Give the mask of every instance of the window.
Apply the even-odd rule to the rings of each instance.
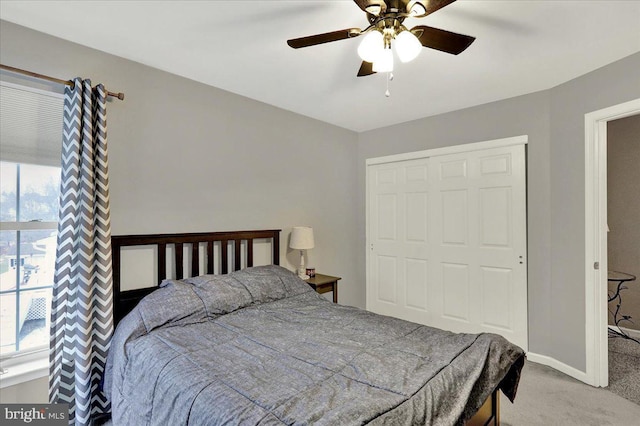
[[[51,297],[55,260],[60,168],[45,166],[21,164],[1,161],[0,167],[0,356],[23,351],[47,347],[49,342],[49,324]]]
[[[60,179],[60,156],[62,137],[63,98],[61,94],[1,81],[0,86],[0,371],[0,388],[45,375],[48,355],[51,299],[55,261]]]

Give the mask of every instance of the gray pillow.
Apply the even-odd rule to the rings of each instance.
[[[196,277],[190,278],[182,280],[186,283],[193,285],[193,290],[201,299],[209,316],[216,316],[225,314],[247,306],[253,303],[252,296],[245,286],[237,280],[231,275],[204,275]]]
[[[192,286],[178,280],[164,280],[160,288],[151,293],[142,299],[136,308],[148,332],[165,324],[180,325],[204,320],[206,317],[205,307],[202,300],[193,290]]]
[[[209,316],[222,315],[253,304],[258,304],[286,298],[313,291],[306,283],[289,270],[276,265],[267,265],[248,268],[225,275],[205,275],[181,280],[194,286],[193,290],[202,300]]]
[[[309,291],[313,291],[310,286],[298,277],[292,272],[278,265],[267,265],[248,268],[229,274],[245,285],[248,290],[251,294],[255,303],[262,303],[298,295]]]

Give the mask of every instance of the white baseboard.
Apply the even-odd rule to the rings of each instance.
[[[595,385],[586,373],[559,361],[549,356],[537,354],[529,351],[526,356],[528,361],[548,366],[557,370],[589,385],[593,386]],[[609,325],[608,327],[614,330],[622,330],[630,336],[635,338],[640,339],[640,330],[637,330],[613,326]]]
[[[586,373],[559,361],[551,357],[530,352],[528,352],[526,356],[528,361],[548,366],[557,370],[589,385],[593,385]]]

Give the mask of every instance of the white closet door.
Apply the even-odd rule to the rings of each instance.
[[[500,334],[527,350],[527,304],[526,255],[526,201],[524,145],[518,145],[463,153],[432,157],[430,180],[432,191],[436,200],[432,205],[429,227],[432,232],[433,254],[433,266],[428,285],[433,293],[431,308],[434,314],[432,325],[457,332],[491,332]]]
[[[375,312],[393,316],[456,332],[491,332],[500,334],[527,351],[526,213],[526,193],[524,145],[508,146],[369,166],[368,236],[370,245],[368,259],[367,308]]]
[[[429,189],[427,159],[420,159],[376,166],[369,172],[370,204],[369,211],[370,231],[369,276],[367,292],[367,309],[383,314],[421,323],[428,322],[429,289],[426,285],[429,269],[428,215],[429,207]]]

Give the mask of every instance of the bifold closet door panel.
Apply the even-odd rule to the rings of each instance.
[[[430,268],[430,249],[428,227],[429,206],[430,202],[427,159],[419,159],[375,166],[369,173],[369,220],[370,224],[369,265],[367,296],[367,308],[375,312],[425,324],[430,321],[428,308],[431,296],[427,285]]]
[[[372,311],[458,332],[492,332],[502,335],[527,350],[526,214],[525,157],[524,144],[417,159],[368,166],[368,223],[367,308]]]
[[[429,225],[433,267],[428,284],[433,295],[431,309],[434,326],[458,332],[491,332],[500,334],[522,347],[527,349],[527,292],[526,261],[526,198],[524,145],[512,146],[440,156],[430,158],[430,192],[434,195]]]

